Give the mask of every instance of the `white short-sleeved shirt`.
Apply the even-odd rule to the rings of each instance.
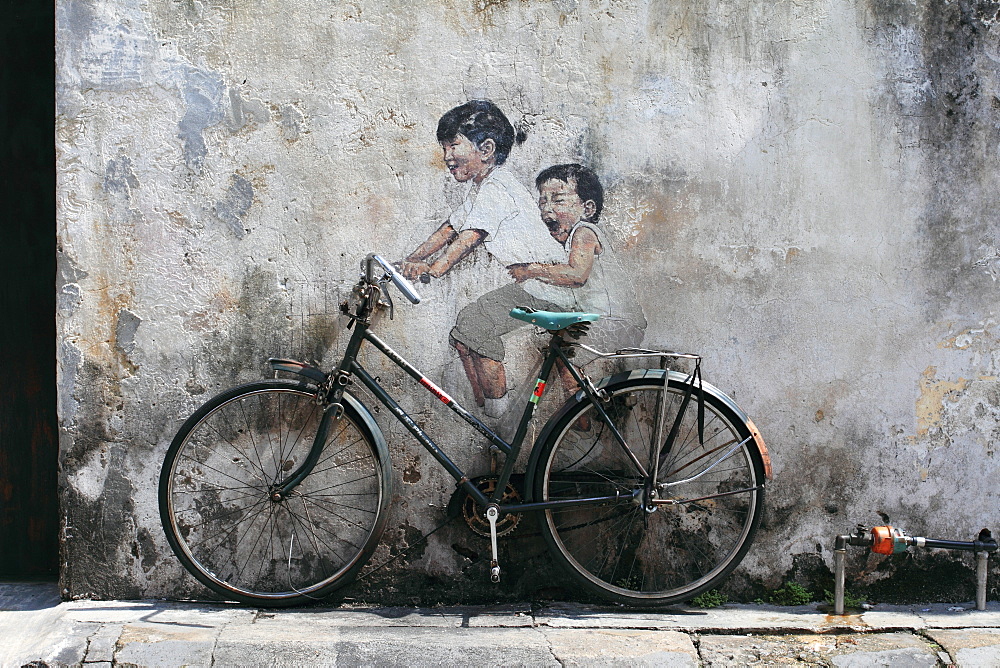
[[[462,204],[450,217],[450,223],[457,232],[469,229],[485,231],[487,235],[483,242],[486,249],[502,265],[531,262],[552,263],[561,262],[566,253],[561,244],[553,239],[541,219],[535,200],[525,186],[506,170],[498,167],[477,186],[472,187]],[[522,285],[530,295],[562,305],[573,298],[563,289],[531,278]]]

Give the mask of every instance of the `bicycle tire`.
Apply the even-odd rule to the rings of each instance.
[[[553,556],[587,590],[602,597],[629,604],[654,607],[688,600],[721,584],[742,560],[751,544],[761,518],[764,500],[764,463],[745,421],[719,392],[705,383],[704,444],[699,441],[697,423],[697,389],[688,385],[686,376],[653,369],[612,376],[600,385],[610,396],[604,410],[647,469],[651,461],[652,411],[656,406],[656,394],[664,396],[667,418],[662,434],[666,437],[686,393],[692,392],[671,452],[661,454],[659,482],[679,482],[702,473],[696,480],[666,488],[661,496],[686,503],[657,506],[654,512],[645,512],[640,501],[549,510],[541,514],[542,532]],[[644,480],[581,391],[553,417],[535,467],[532,495],[536,501],[629,494],[643,486]]]
[[[269,488],[296,471],[309,452],[323,412],[312,386],[288,380],[269,380],[236,387],[209,400],[185,422],[168,448],[159,479],[159,511],[168,542],[184,568],[205,585],[228,600],[269,607],[298,605],[324,598],[352,580],[374,551],[384,529],[391,492],[391,473],[384,438],[365,408],[346,393],[343,397],[344,415],[330,426],[323,453],[312,472],[282,502],[271,501]]]

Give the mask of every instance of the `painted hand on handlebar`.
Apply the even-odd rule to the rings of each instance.
[[[423,282],[428,282],[421,279],[421,276],[425,274],[429,276],[430,267],[429,263],[422,261],[413,262],[404,260],[394,264],[398,267],[400,273],[409,280],[416,280],[420,279]]]
[[[416,262],[404,261],[399,261],[394,264],[402,275],[410,280],[418,280],[424,284],[429,284],[431,280],[430,267],[429,263],[420,261]]]

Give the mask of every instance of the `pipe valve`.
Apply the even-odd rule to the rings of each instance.
[[[911,544],[919,545],[923,540],[922,538],[914,538],[906,536],[902,530],[889,526],[879,526],[871,528],[871,535],[872,541],[871,550],[876,553],[887,555],[898,554],[906,551],[907,547]]]

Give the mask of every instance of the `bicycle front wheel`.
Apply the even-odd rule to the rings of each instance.
[[[601,418],[587,400],[573,400],[559,415],[541,452],[534,483],[535,499],[545,501],[606,497],[618,494],[635,500],[599,506],[587,505],[545,511],[542,530],[554,556],[587,590],[606,598],[635,605],[661,605],[687,600],[719,585],[745,556],[762,515],[764,467],[747,425],[737,412],[712,393],[705,394],[703,439],[699,438],[697,392],[676,374],[676,379],[656,370],[615,376],[604,387],[611,400],[603,405],[611,424]],[[648,504],[647,479],[657,469],[656,504]],[[655,416],[662,415],[663,427],[657,439]],[[613,435],[612,424],[628,446],[624,448]],[[675,421],[678,425],[672,442],[667,438]]]
[[[316,389],[293,381],[273,380],[241,386],[213,398],[186,421],[172,442],[162,468],[159,487],[160,514],[169,544],[183,565],[198,580],[227,599],[263,606],[295,605],[322,598],[351,580],[375,550],[385,523],[390,492],[390,468],[378,428],[344,397],[345,415],[331,424],[316,467],[286,498],[275,502],[270,495],[275,486],[296,472],[309,454],[324,410],[316,401]]]

